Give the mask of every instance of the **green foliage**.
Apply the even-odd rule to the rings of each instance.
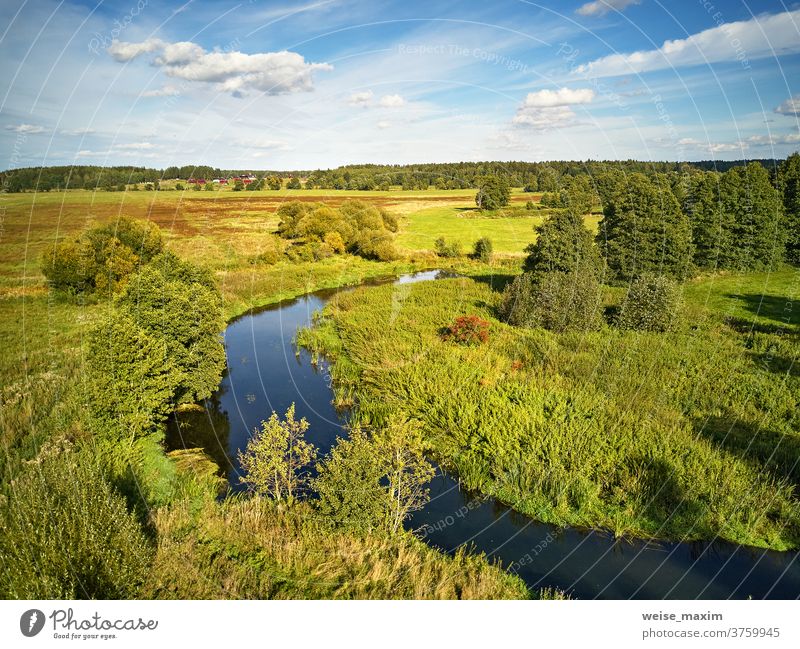
[[[542,327],[556,332],[573,331],[587,331],[599,329],[602,323],[602,291],[597,277],[591,273],[550,271],[540,274],[525,273],[514,280],[504,292],[499,311],[504,319],[510,324],[526,327]]]
[[[113,311],[89,334],[88,353],[87,395],[91,410],[100,420],[117,426],[123,436],[137,436],[152,430],[167,417],[173,408],[173,400],[180,373],[175,360],[169,357],[168,346],[164,339],[150,334],[138,325],[132,317],[123,311]]]
[[[56,243],[51,252],[47,252],[42,258],[42,271],[53,288],[76,293],[83,293],[95,290],[105,293],[117,291],[124,287],[129,275],[137,268],[140,262],[147,263],[163,250],[163,242],[159,228],[154,224],[147,222],[139,222],[123,217],[112,223],[91,229],[75,240]]]
[[[623,329],[633,329],[643,331],[665,332],[674,329],[680,321],[681,299],[681,292],[678,283],[667,277],[651,274],[645,274],[632,281],[622,304],[616,320],[616,325]]]
[[[787,233],[786,254],[786,259],[795,264],[800,264],[800,153],[795,152],[782,163],[779,172],[779,179],[782,192],[783,204],[786,222],[785,227]]]
[[[444,237],[438,237],[434,243],[434,249],[437,255],[444,258],[455,258],[461,256],[461,245],[459,241],[455,240],[448,243]]]
[[[0,510],[0,553],[3,557],[4,568],[0,573],[0,593],[4,598],[27,599],[122,599],[138,597],[152,560],[152,549],[134,517],[126,510],[125,501],[104,479],[92,456],[70,450],[58,451],[52,448],[43,450],[36,462],[26,466],[7,491],[7,501]]]
[[[482,237],[474,242],[472,257],[477,260],[486,263],[490,262],[492,257],[493,249],[492,241],[487,237]]]
[[[656,272],[678,278],[686,277],[690,273],[691,261],[691,228],[672,191],[662,183],[637,173],[627,177],[615,195],[604,207],[604,215],[597,238],[608,268],[617,279],[629,280],[641,273]]]
[[[318,512],[326,523],[349,528],[363,533],[381,530],[393,536],[403,531],[402,524],[412,512],[421,509],[429,501],[429,490],[425,487],[435,474],[434,467],[424,457],[419,423],[395,419],[389,421],[388,425],[371,436],[357,427],[352,429],[348,439],[339,439],[328,457],[318,464],[318,476],[314,481],[314,487],[319,497],[315,504]]]
[[[287,189],[301,189],[302,186],[299,177],[293,176],[288,180],[286,185]]]
[[[245,451],[239,453],[239,460],[246,474],[240,478],[241,482],[248,485],[251,491],[278,501],[295,502],[308,480],[307,471],[316,454],[316,448],[303,438],[310,424],[303,417],[299,422],[294,419],[295,407],[293,403],[285,414],[284,420],[280,420],[275,412],[249,440]]]
[[[175,403],[191,403],[209,397],[216,388],[225,366],[225,355],[220,336],[224,326],[221,299],[208,272],[182,261],[167,252],[142,268],[132,280],[117,302],[118,309],[126,313],[142,329],[166,347],[166,355],[178,370],[180,379],[175,389]]]
[[[778,191],[771,184],[768,172],[759,163],[751,163],[745,167],[735,167],[722,176],[720,191],[723,212],[728,220],[730,247],[723,253],[722,267],[740,270],[760,270],[773,269],[784,257],[786,234],[783,218],[783,208]]]
[[[282,205],[276,212],[279,218],[278,233],[283,237],[289,239],[303,238],[312,242],[325,242],[331,252],[335,252],[343,246],[350,253],[369,259],[388,261],[398,257],[393,242],[393,234],[397,229],[397,219],[386,211],[361,201],[346,201],[338,208],[297,201],[292,201]],[[330,235],[332,243],[326,240]]]
[[[734,243],[731,239],[731,217],[725,211],[720,193],[720,175],[709,172],[693,176],[685,209],[688,215],[692,229],[693,253],[693,262],[698,268],[711,269],[723,266]]]
[[[475,202],[479,209],[492,210],[496,210],[508,205],[510,198],[510,188],[506,177],[498,175],[484,176],[478,180],[478,191],[475,198]]]
[[[589,274],[595,276],[599,274],[602,263],[592,233],[584,226],[583,216],[566,209],[560,209],[549,215],[541,225],[536,228],[537,240],[525,249],[528,254],[523,268],[537,277],[553,272]]]

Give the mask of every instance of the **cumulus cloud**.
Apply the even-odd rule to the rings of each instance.
[[[144,150],[149,150],[155,148],[153,144],[149,142],[136,142],[134,143],[118,144],[113,148],[124,150],[135,150],[139,151]]]
[[[579,7],[576,11],[577,14],[584,16],[602,16],[613,10],[622,11],[629,6],[640,4],[640,0],[596,0],[585,4]]]
[[[216,84],[219,90],[239,96],[251,90],[273,95],[313,90],[313,72],[331,70],[332,66],[326,63],[309,63],[298,53],[285,51],[248,54],[237,51],[206,50],[197,44],[190,42],[167,43],[156,39],[149,39],[141,43],[128,43],[113,41],[107,50],[118,61],[129,61],[143,54],[157,52],[152,64],[163,70],[166,75],[188,81]]]
[[[373,92],[370,90],[367,91],[359,92],[351,94],[348,100],[348,103],[353,106],[362,107],[366,108],[371,104],[373,97]]]
[[[783,115],[800,116],[800,95],[796,95],[781,103],[778,107],[776,107],[774,112]]]
[[[796,133],[790,134],[781,134],[759,135],[752,136],[747,138],[746,143],[756,146],[794,145],[800,143],[800,134]]]
[[[366,91],[357,92],[350,95],[347,102],[352,106],[367,108],[379,107],[382,108],[396,108],[404,106],[407,102],[400,94],[393,94],[383,95],[377,102],[373,102],[374,94],[370,89]]]
[[[575,75],[611,76],[645,72],[673,67],[699,65],[718,62],[754,59],[769,56],[800,52],[800,45],[796,25],[800,18],[800,9],[778,14],[761,16],[748,20],[729,23],[708,29],[683,39],[665,41],[659,49],[638,51],[628,54],[612,54],[575,68]]]
[[[770,147],[786,145],[790,146],[800,144],[800,134],[792,133],[786,134],[753,135],[743,139],[731,142],[717,142],[700,140],[688,137],[677,141],[678,146],[701,150],[711,153],[742,151],[754,147]],[[671,146],[671,142],[659,139],[658,144]]]
[[[35,134],[42,133],[46,130],[42,126],[24,123],[17,125],[10,125],[6,126],[6,130],[9,130],[21,134]]]
[[[162,48],[165,44],[160,39],[152,38],[139,43],[125,42],[114,40],[107,48],[108,53],[118,62],[127,62],[143,54],[153,52]]]
[[[387,129],[391,127],[391,123],[390,122],[385,120],[380,120],[382,121],[377,122],[377,127],[382,130]]]
[[[569,106],[589,103],[595,98],[595,92],[591,89],[584,88],[580,89],[561,88],[555,91],[547,89],[527,94],[512,120],[513,125],[542,129],[562,127],[574,124],[575,113]]]
[[[144,91],[142,94],[143,97],[167,97],[178,96],[182,93],[179,88],[173,85],[168,84],[154,90]]]
[[[392,108],[401,107],[406,103],[404,98],[398,94],[393,94],[389,95],[384,95],[379,101],[379,106],[383,107]]]
[[[97,131],[92,128],[77,128],[75,129],[67,129],[61,130],[61,134],[66,135],[81,136],[93,134]]]

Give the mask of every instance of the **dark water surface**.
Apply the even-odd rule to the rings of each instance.
[[[531,588],[558,587],[579,598],[686,598],[770,598],[795,599],[800,597],[800,558],[797,552],[774,552],[717,542],[675,543],[616,540],[605,532],[562,529],[528,519],[492,499],[482,499],[461,489],[451,477],[440,472],[431,485],[431,502],[408,523],[430,544],[449,553],[463,545],[485,553],[522,578]],[[231,322],[224,333],[228,370],[218,390],[203,412],[181,413],[169,427],[168,442],[172,448],[202,447],[224,468],[233,490],[241,490],[237,457],[256,428],[275,411],[282,416],[291,403],[296,403],[296,418],[306,417],[310,425],[307,437],[324,455],[344,433],[344,415],[334,410],[327,365],[313,366],[308,352],[295,348],[295,331],[311,323],[312,314],[339,291],[327,291],[305,296],[247,314]],[[437,270],[402,277],[396,282],[405,283],[437,279]]]

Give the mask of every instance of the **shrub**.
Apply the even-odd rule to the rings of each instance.
[[[664,332],[675,328],[680,320],[681,298],[680,288],[677,282],[665,276],[651,274],[647,274],[637,278],[631,283],[616,320],[616,325],[623,329]]]
[[[126,509],[125,501],[104,479],[92,458],[70,450],[59,452],[50,449],[41,451],[38,459],[26,467],[8,491],[7,506],[0,508],[0,553],[3,557],[4,568],[0,573],[0,593],[5,598],[38,599],[88,598],[111,599],[136,598],[148,572],[152,557],[150,545],[135,519]]]
[[[487,342],[489,338],[489,331],[490,323],[474,315],[456,317],[454,324],[448,327],[443,331],[442,336],[443,340],[452,341],[461,344],[472,345],[481,344]]]
[[[444,258],[453,258],[461,256],[461,245],[459,241],[454,241],[448,244],[444,237],[438,237],[434,243],[434,248],[437,255]]]
[[[526,210],[534,210],[535,208],[535,204],[533,201],[529,200],[527,202],[526,200],[525,206]]]
[[[483,262],[488,262],[491,260],[493,249],[492,241],[487,237],[483,237],[474,242],[472,257]]]
[[[340,254],[345,252],[345,244],[341,236],[338,232],[330,232],[324,236],[324,243],[328,245],[332,251],[336,254]]]
[[[42,271],[53,288],[79,293],[97,289],[104,292],[120,290],[124,286],[129,275],[136,269],[140,262],[149,262],[163,251],[163,242],[160,230],[156,225],[148,222],[139,222],[126,218],[121,218],[114,222],[91,229],[75,240],[57,243],[52,251],[45,254],[42,261]]]
[[[572,331],[586,331],[600,328],[602,321],[602,297],[601,286],[594,275],[587,273],[578,273],[548,272],[539,277],[526,273],[519,277],[506,289],[500,309],[502,315],[510,324],[529,327],[540,327],[557,332]]]

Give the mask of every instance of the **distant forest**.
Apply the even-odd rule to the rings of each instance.
[[[123,190],[129,185],[151,183],[155,189],[162,180],[176,180],[225,178],[249,173],[261,178],[272,176],[291,179],[289,187],[362,190],[387,189],[392,186],[399,186],[406,190],[420,190],[432,187],[439,189],[458,189],[476,187],[480,178],[488,175],[505,176],[511,186],[524,187],[529,191],[554,191],[560,188],[562,179],[585,174],[594,176],[617,170],[625,173],[666,174],[683,175],[702,170],[724,172],[733,167],[743,166],[752,161],[647,162],[634,160],[618,161],[589,161],[518,162],[471,162],[400,165],[349,165],[326,170],[260,170],[248,169],[230,170],[201,165],[173,166],[163,169],[129,166],[60,166],[21,168],[0,172],[0,191],[10,192],[79,189]],[[773,177],[780,161],[773,159],[755,160],[763,165]]]

